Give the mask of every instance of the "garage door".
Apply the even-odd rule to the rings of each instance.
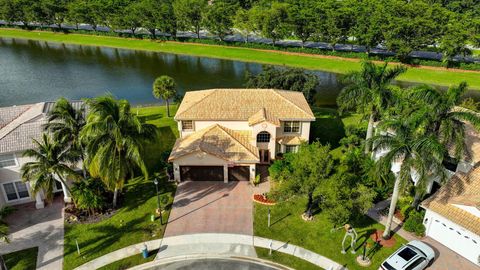
[[[464,230],[457,225],[443,218],[430,216],[432,218],[430,227],[428,233],[428,235],[437,241],[476,264],[478,261],[480,254],[480,238],[472,233]]]
[[[236,166],[234,167],[230,167],[228,170],[229,177],[229,181],[249,181],[250,172],[249,171],[249,166]]]
[[[223,170],[223,166],[180,166],[180,177],[181,181],[224,181],[223,176],[224,175]]]

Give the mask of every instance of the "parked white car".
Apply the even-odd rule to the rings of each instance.
[[[394,253],[383,262],[378,270],[422,270],[426,268],[433,261],[435,257],[435,252],[431,247],[424,243],[418,240],[414,240],[403,246]]]

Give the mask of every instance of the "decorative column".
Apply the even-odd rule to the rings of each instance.
[[[228,164],[226,164],[223,166],[224,170],[224,183],[228,183]]]
[[[41,192],[37,192],[37,194],[35,196],[36,201],[35,205],[36,209],[40,209],[45,207],[44,202],[41,195]]]
[[[59,182],[61,183],[64,196],[64,202],[67,203],[71,203],[72,201],[71,195],[70,193],[63,182]]]

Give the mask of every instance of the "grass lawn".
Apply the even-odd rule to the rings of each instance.
[[[339,147],[339,142],[341,138],[345,137],[345,127],[349,125],[359,125],[357,124],[367,125],[367,121],[362,121],[362,116],[359,114],[354,114],[346,113],[341,116],[335,108],[313,107],[312,110],[317,120],[311,124],[310,141],[319,140],[323,144],[330,144],[332,150],[332,154],[335,158],[339,158],[341,154],[341,147]]]
[[[267,227],[267,215],[268,207],[263,205],[255,204],[254,215],[254,234],[258,236],[264,237],[287,242],[300,246],[327,257],[345,266],[350,270],[357,269],[378,269],[380,263],[398,248],[401,244],[406,242],[402,237],[394,236],[398,241],[395,246],[391,248],[381,248],[369,256],[372,260],[372,264],[369,268],[364,268],[357,265],[355,261],[356,256],[360,255],[362,251],[361,246],[366,240],[373,242],[368,236],[377,229],[383,229],[382,225],[375,222],[371,219],[367,217],[361,223],[353,225],[359,236],[356,247],[358,254],[351,254],[349,249],[346,254],[341,254],[341,243],[344,235],[344,231],[339,230],[333,233],[329,231],[334,227],[321,212],[316,214],[313,221],[307,222],[301,218],[301,214],[304,210],[306,203],[306,199],[302,198],[275,205],[271,207],[272,223],[270,228]],[[277,262],[282,263],[282,258]]]
[[[3,257],[5,264],[9,270],[32,270],[36,269],[36,265],[38,252],[38,247],[35,247],[23,250],[3,255]]]
[[[149,250],[149,255],[145,260],[142,255],[143,254],[140,254],[125,258],[103,267],[102,267],[97,270],[122,270],[130,268],[137,265],[143,264],[148,262],[153,261],[158,251],[158,249],[150,251]]]
[[[321,268],[304,260],[288,254],[273,251],[271,256],[269,254],[269,250],[264,248],[255,247],[256,252],[259,258],[275,262],[280,264],[294,269],[303,270],[317,270],[321,269]]]
[[[158,221],[152,223],[149,216],[155,212],[157,202],[155,194],[155,188],[152,182],[139,177],[127,182],[124,189],[124,195],[121,206],[113,216],[98,223],[65,225],[64,269],[72,269],[95,258],[116,250],[130,245],[163,237],[165,226]],[[151,173],[158,170],[161,153],[171,149],[177,135],[176,125],[172,118],[165,117],[165,106],[160,106],[139,108],[138,113],[141,119],[158,127],[160,134],[160,142],[146,146],[146,162]],[[166,182],[159,185],[161,196],[168,198],[168,206],[172,203],[175,190],[175,185]],[[78,240],[82,255],[77,255],[75,240]],[[142,261],[134,258],[123,263],[138,263]],[[163,214],[164,220],[168,219],[169,211]],[[172,106],[172,116],[176,110],[176,106]],[[132,110],[136,113],[136,107]]]
[[[143,50],[199,56],[253,62],[276,65],[282,65],[303,68],[313,70],[319,70],[340,73],[347,73],[347,72],[360,69],[360,64],[357,60],[336,58],[328,58],[311,55],[286,54],[279,52],[245,48],[219,46],[215,45],[191,44],[172,42],[157,41],[101,36],[74,34],[68,34],[38,31],[28,31],[16,29],[0,29],[0,37],[20,38],[83,45],[101,46],[128,49]],[[439,70],[416,68],[410,68],[406,73],[399,77],[399,80],[447,86],[460,83],[462,81],[467,81],[470,87],[474,89],[480,90],[480,77],[479,73],[466,72],[447,70]]]

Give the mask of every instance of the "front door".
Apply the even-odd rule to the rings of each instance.
[[[269,150],[262,150],[264,149],[258,151],[260,151],[260,163],[263,164],[269,164],[270,162],[270,157]]]

